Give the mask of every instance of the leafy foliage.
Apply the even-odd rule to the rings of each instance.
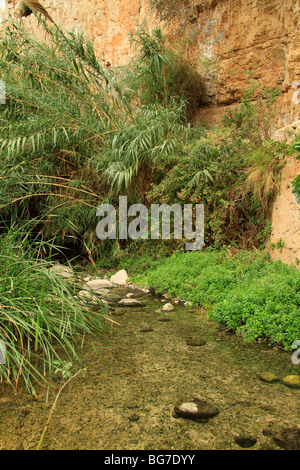
[[[220,323],[243,335],[245,339],[252,340],[269,341],[283,345],[285,349],[290,350],[293,342],[300,337],[299,311],[300,307],[300,272],[295,268],[282,263],[269,261],[268,255],[257,252],[240,252],[234,253],[228,250],[223,250],[219,252],[212,251],[177,253],[170,257],[156,262],[143,273],[132,276],[131,280],[145,284],[159,292],[167,291],[172,296],[191,301],[194,305],[205,306],[208,310],[210,316]]]
[[[300,173],[294,180],[292,183],[293,187],[293,192],[295,195],[298,204],[300,204]],[[298,158],[300,161],[300,140],[299,137],[297,141],[294,145],[294,149],[298,152],[297,160]]]

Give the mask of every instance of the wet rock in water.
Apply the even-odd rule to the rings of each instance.
[[[250,436],[236,436],[235,435],[234,440],[240,447],[244,448],[248,448],[252,447],[256,444],[257,440],[254,437]]]
[[[121,299],[118,303],[118,305],[126,307],[133,307],[142,306],[141,302],[135,299],[131,299],[125,298],[126,299]]]
[[[183,417],[181,418],[196,420],[200,419],[207,420],[217,415],[219,411],[216,407],[206,402],[206,401],[196,398],[189,401],[182,401],[176,404],[174,408],[174,412],[176,417]]]
[[[111,282],[119,286],[126,285],[129,278],[126,271],[124,269],[119,271],[110,278]]]
[[[258,375],[258,376],[260,380],[265,382],[270,383],[278,382],[281,379],[274,374],[270,372],[264,372],[259,374]]]
[[[300,428],[285,428],[283,429],[273,436],[273,438],[276,444],[280,447],[286,450],[300,450]]]
[[[191,338],[187,339],[186,343],[188,346],[197,347],[202,346],[206,344],[206,341],[204,339],[200,338]]]
[[[85,289],[89,289],[97,291],[98,290],[105,288],[112,288],[113,286],[112,282],[111,282],[107,279],[95,279],[90,281],[89,281],[82,287]]]
[[[287,376],[282,379],[282,383],[287,386],[293,388],[295,388],[300,389],[300,376],[296,375],[291,375]]]
[[[174,306],[170,303],[165,304],[162,308],[162,311],[167,312],[173,311],[174,310]]]
[[[49,271],[54,274],[58,275],[64,278],[71,279],[75,278],[74,277],[73,269],[67,266],[64,266],[58,263],[51,267]]]

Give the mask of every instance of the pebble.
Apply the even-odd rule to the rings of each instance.
[[[174,306],[170,303],[165,304],[162,308],[162,311],[167,312],[173,311],[174,310]]]
[[[287,386],[293,388],[295,388],[300,389],[300,376],[296,375],[288,375],[282,379],[282,383]]]
[[[141,302],[135,299],[131,299],[125,298],[126,299],[122,299],[117,303],[121,306],[132,307],[142,306]]]

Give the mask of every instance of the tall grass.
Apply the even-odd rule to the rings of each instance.
[[[48,243],[30,241],[27,233],[21,228],[12,227],[9,232],[0,237],[0,339],[6,346],[6,365],[0,365],[0,377],[2,382],[8,382],[16,390],[20,382],[25,383],[29,391],[35,395],[35,383],[48,379],[52,372],[54,361],[62,361],[67,358],[76,363],[79,359],[79,348],[86,335],[104,332],[106,323],[104,318],[107,314],[107,309],[99,299],[99,311],[90,311],[76,299],[76,285],[52,272],[50,268],[52,264],[50,260],[43,259],[45,251],[54,248]]]

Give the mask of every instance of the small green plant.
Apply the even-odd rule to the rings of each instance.
[[[300,173],[292,182],[293,189],[293,193],[295,196],[298,203],[299,205],[300,203]],[[300,160],[300,138],[298,138],[296,143],[295,143],[293,147],[296,151],[298,154],[297,159]]]

